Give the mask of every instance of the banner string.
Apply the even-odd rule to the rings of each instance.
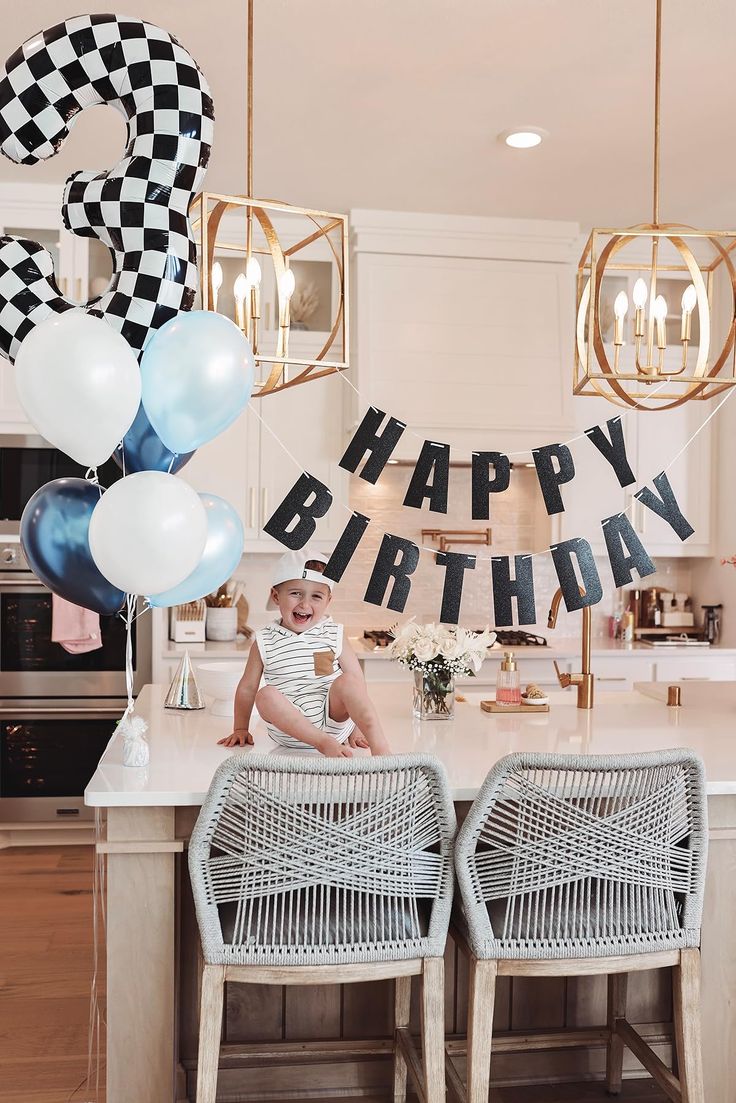
[[[663,469],[662,473],[668,472],[733,394],[736,389],[730,388],[724,396],[682,447]],[[249,407],[260,423],[264,427],[295,466],[301,474],[310,475],[303,466],[269,425],[261,416],[252,401]],[[529,558],[551,554],[552,547],[557,545],[530,553],[520,553],[519,558]],[[439,549],[425,546],[418,545],[420,551],[436,557]],[[618,516],[627,515],[634,507],[634,499],[632,495],[632,500],[624,510],[619,511]],[[481,555],[475,556],[476,562],[489,562],[498,557]],[[338,503],[343,510],[352,515],[354,512],[348,504]],[[373,520],[369,519],[369,526],[378,527]],[[583,433],[580,437],[572,438],[572,440],[580,439],[587,434]],[[379,529],[382,535],[386,535],[385,530]],[[509,455],[515,453],[505,453]],[[350,386],[354,388],[351,382]]]
[[[335,373],[356,395],[364,405],[370,405],[356,386],[348,377],[345,371],[339,371]],[[509,457],[518,456],[532,456],[535,449],[524,449],[503,453]],[[556,442],[567,446],[586,437],[586,432],[584,431],[563,442]],[[412,429],[406,424],[406,433],[418,440],[424,441],[426,438]],[[667,385],[667,381],[662,381],[651,393],[649,397],[655,397],[658,392]],[[617,416],[622,420],[635,410],[630,409]],[[450,445],[451,451],[458,451],[457,447]]]

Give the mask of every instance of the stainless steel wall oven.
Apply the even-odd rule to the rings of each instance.
[[[85,475],[81,466],[36,436],[3,436],[0,440],[0,822],[93,817],[83,804],[83,791],[125,707],[125,624],[120,616],[100,617],[101,648],[74,655],[52,640],[52,594],[30,570],[19,543],[20,520],[25,503],[39,487],[54,478]],[[151,676],[150,621],[146,614],[135,621],[133,643],[136,694]],[[97,472],[104,487],[122,474],[112,460]]]

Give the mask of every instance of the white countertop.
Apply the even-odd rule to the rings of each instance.
[[[736,649],[720,646],[655,645],[651,646],[638,641],[628,642],[601,637],[592,640],[592,657],[630,656],[634,654],[641,657],[706,657],[710,655],[725,657],[736,655]],[[176,643],[167,639],[162,652],[162,658],[167,659],[179,658],[188,650],[192,659],[229,659],[246,657],[252,641],[240,638],[236,641],[207,641],[199,643]],[[580,637],[557,639],[550,635],[547,646],[505,646],[497,644],[487,651],[488,660],[502,659],[505,651],[513,650],[519,658],[547,658],[552,659],[579,655],[581,644]],[[348,638],[360,660],[390,661],[389,648],[373,648],[362,638],[362,632],[348,630]]]
[[[405,683],[376,683],[369,687],[394,753],[421,751],[438,755],[447,769],[454,800],[473,800],[488,770],[502,756],[512,751],[527,750],[580,754],[623,753],[687,746],[697,750],[705,761],[709,795],[736,794],[736,683],[683,684],[683,708],[669,709],[660,699],[667,687],[662,684],[638,684],[639,692],[599,694],[593,711],[577,710],[574,690],[552,694],[549,714],[486,714],[478,707],[483,693],[466,693],[466,701],[456,704],[455,720],[418,723],[411,716],[411,692]],[[184,712],[163,709],[166,686],[144,686],[135,711],[149,723],[150,761],[146,768],[123,767],[121,738],[112,738],[85,792],[85,803],[93,807],[201,805],[216,767],[232,752],[217,745],[217,740],[231,731],[231,721],[206,711]],[[278,754],[288,753],[272,744],[260,721],[254,730],[257,750]]]

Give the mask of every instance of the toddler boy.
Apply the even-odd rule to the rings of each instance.
[[[297,749],[315,748],[328,757],[352,757],[351,747],[368,747],[374,755],[391,752],[370,699],[359,663],[344,635],[343,625],[334,622],[327,612],[332,596],[333,581],[322,576],[327,557],[316,552],[288,552],[280,559],[273,576],[269,607],[279,608],[280,618],[257,632],[243,674],[236,690],[233,733],[218,742],[227,747],[254,743],[248,728],[254,703],[274,742]],[[262,677],[265,684],[259,689]]]

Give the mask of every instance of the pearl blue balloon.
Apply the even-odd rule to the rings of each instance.
[[[24,509],[20,524],[21,545],[32,571],[52,592],[72,603],[102,614],[112,614],[119,611],[125,600],[125,593],[110,583],[101,573],[92,559],[88,539],[88,533],[91,515],[100,498],[101,492],[99,487],[81,478],[60,478],[47,483],[34,493]]]
[[[169,590],[146,597],[152,607],[167,607],[186,603],[200,598],[215,591],[228,580],[239,563],[243,552],[245,534],[242,522],[232,506],[222,498],[202,492],[199,496],[205,509],[207,517],[207,538],[204,551],[197,567],[185,580]]]
[[[212,311],[191,311],[178,314],[153,333],[145,347],[141,361],[142,402],[151,425],[166,448],[179,455],[192,451],[215,437],[236,420],[250,398],[254,381],[254,360],[250,345],[239,328],[226,317]]]
[[[176,455],[165,447],[151,425],[142,403],[130,428],[123,438],[123,443],[116,448],[112,456],[119,468],[127,474],[148,470],[156,470],[174,474],[184,466],[194,453],[190,452],[180,455]]]

